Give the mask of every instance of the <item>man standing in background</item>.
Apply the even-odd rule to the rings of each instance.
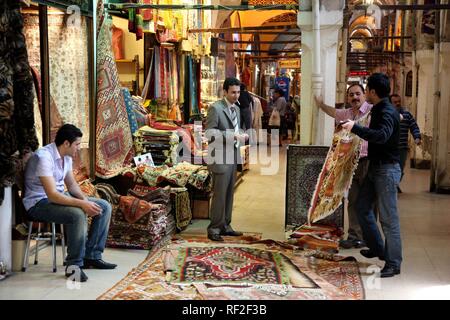
[[[414,118],[411,113],[401,106],[401,97],[397,94],[392,94],[390,97],[391,102],[397,109],[401,116],[400,127],[399,148],[400,156],[401,178],[404,174],[404,169],[408,155],[409,148],[408,137],[408,132],[412,132],[411,133],[414,139],[416,145],[421,145],[421,135],[420,130]],[[397,189],[400,194],[402,192],[400,188]]]

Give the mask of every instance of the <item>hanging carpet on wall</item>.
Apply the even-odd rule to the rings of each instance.
[[[119,83],[118,74],[111,47],[111,20],[105,19],[98,36],[97,73],[98,82],[97,101],[97,116],[96,137],[97,141],[96,156],[96,175],[102,178],[110,178],[120,174],[123,168],[130,163],[134,154],[132,136],[123,95]]]
[[[89,142],[89,72],[88,68],[89,62],[87,53],[88,49],[88,35],[85,17],[81,16],[78,22],[74,24],[70,22],[69,15],[59,14],[48,14],[49,74],[51,104],[51,120],[52,142],[57,130],[63,123],[70,123],[78,127],[83,133],[82,141],[83,147],[87,147]],[[36,71],[37,75],[41,74],[39,22],[39,14],[27,13],[24,15],[24,28],[30,60],[30,64]],[[62,122],[53,114],[55,106]]]
[[[34,125],[33,98],[33,81],[28,60],[27,47],[23,32],[23,20],[20,10],[20,2],[15,0],[0,1],[0,118],[0,188],[14,184],[16,171],[20,169],[21,163],[21,157],[24,153],[36,150],[38,146],[38,142]],[[3,193],[0,191],[0,205],[3,199]]]

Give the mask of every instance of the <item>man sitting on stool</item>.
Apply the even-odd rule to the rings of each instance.
[[[85,282],[88,278],[81,268],[113,269],[118,265],[105,262],[101,258],[106,242],[111,214],[111,205],[103,199],[91,198],[86,198],[83,194],[72,173],[72,159],[80,149],[82,133],[78,128],[70,124],[65,124],[57,132],[54,143],[49,144],[37,150],[27,163],[25,174],[25,194],[23,202],[29,216],[33,220],[56,223],[65,225],[67,232],[67,242],[66,277],[73,277],[76,282]],[[87,216],[93,217],[88,236],[87,233]],[[68,193],[64,193],[64,185],[66,185]]]

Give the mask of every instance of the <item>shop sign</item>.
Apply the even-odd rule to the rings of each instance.
[[[279,60],[278,63],[278,68],[283,69],[299,69],[301,64],[301,63],[300,59],[286,59],[284,60]]]

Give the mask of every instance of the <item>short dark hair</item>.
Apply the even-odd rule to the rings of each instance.
[[[389,97],[390,102],[392,103],[392,99],[393,97],[397,97],[401,99],[400,95],[395,93],[393,95],[392,93]]]
[[[284,93],[282,89],[278,88],[277,87],[274,91],[274,93],[278,93],[280,96],[284,96]]]
[[[352,84],[347,88],[347,93],[346,91],[347,95],[350,89],[351,88],[355,86],[359,86],[361,89],[363,93],[365,93],[365,89],[364,88],[361,84],[356,83]]]
[[[379,98],[384,98],[389,96],[390,90],[390,81],[387,75],[382,73],[373,73],[368,79],[367,86],[369,91],[370,90],[375,90],[376,93]]]
[[[232,86],[239,86],[240,88],[241,83],[238,79],[231,77],[230,78],[226,78],[223,84],[223,90],[228,91],[229,87]]]
[[[56,146],[60,146],[67,140],[71,145],[77,138],[81,138],[83,134],[82,133],[80,129],[75,126],[71,124],[65,124],[59,128],[56,134],[55,141]]]

